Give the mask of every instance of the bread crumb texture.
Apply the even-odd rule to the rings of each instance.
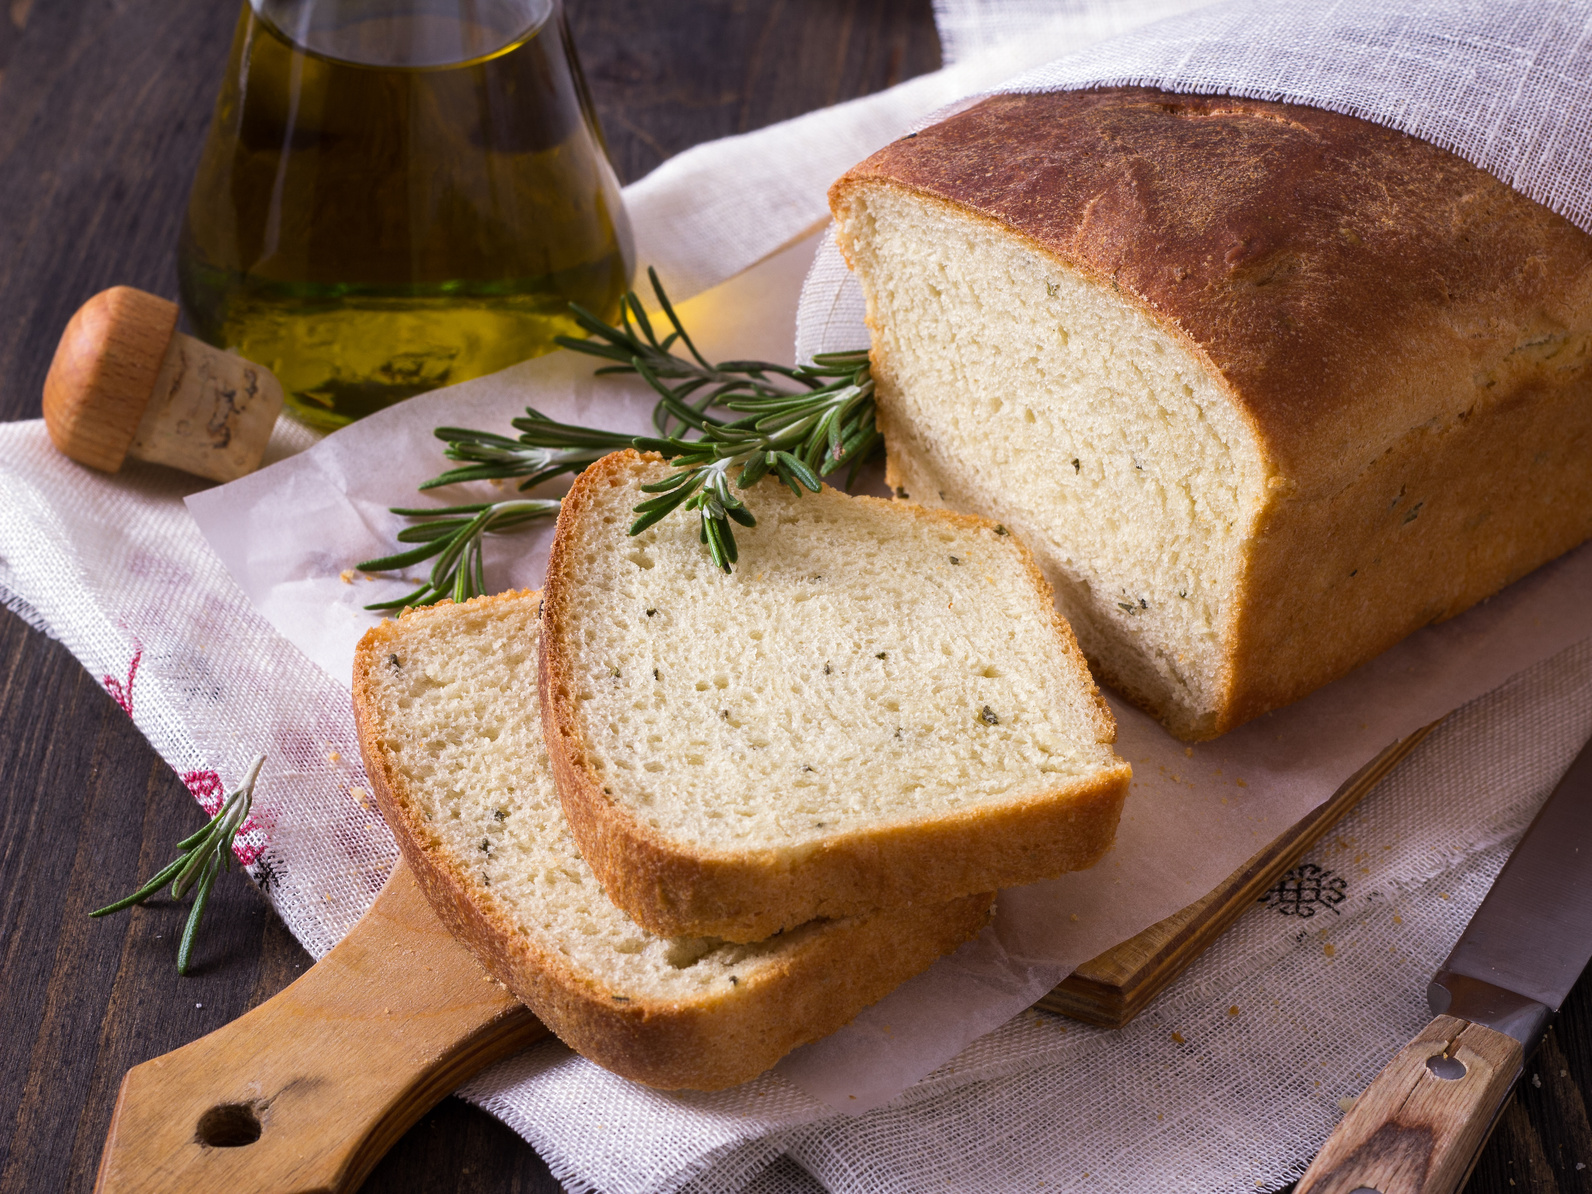
[[[780,966],[819,925],[803,926],[768,941],[739,946],[708,938],[665,939],[648,933],[612,904],[575,845],[560,808],[543,741],[537,694],[537,595],[438,608],[405,618],[367,676],[370,706],[379,713],[378,740],[413,812],[435,836],[435,846],[462,876],[490,895],[518,935],[544,941],[593,981],[627,998],[686,999],[753,985],[766,969]]]
[[[735,531],[741,559],[731,575],[716,569],[699,541],[696,516],[676,513],[635,538],[625,536],[644,483],[663,474],[662,464],[633,456],[628,466],[612,469],[586,515],[574,523],[564,560],[571,571],[560,636],[588,770],[612,800],[670,839],[709,849],[755,849],[799,855],[824,839],[1042,795],[1115,766],[1112,725],[1025,549],[991,523],[833,492],[795,496],[770,478],[747,495],[759,525]]]
[[[847,246],[867,292],[893,480],[914,500],[999,517],[1028,540],[1087,656],[1110,661],[1113,682],[1162,711],[1181,732],[1197,735],[1224,701],[1224,645],[1243,544],[1263,503],[1266,473],[1258,445],[1203,362],[1141,309],[999,228],[928,196],[888,185],[853,188],[841,219]]]

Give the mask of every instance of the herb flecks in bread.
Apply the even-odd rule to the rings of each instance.
[[[995,226],[903,189],[877,188],[862,199],[871,233],[852,252],[874,287],[880,358],[890,362],[891,479],[916,500],[998,514],[1032,541],[1086,655],[1102,661],[1113,685],[1178,711],[1214,710],[1224,699],[1223,644],[1231,629],[1231,591],[1265,493],[1266,467],[1251,436],[1196,354],[1147,313],[1123,302],[1101,311],[1098,283],[1049,262]],[[1019,301],[996,305],[983,290],[992,277],[1013,288]],[[1177,731],[1198,737],[1204,713],[1192,713]]]
[[[377,799],[422,887],[444,921],[555,1033],[583,1054],[619,1073],[656,1086],[714,1089],[752,1078],[795,1046],[831,1031],[982,927],[991,901],[988,895],[799,926],[771,940],[740,945],[702,937],[665,939],[649,933],[612,905],[576,847],[561,813],[542,739],[536,691],[538,593],[512,593],[410,612],[369,632],[357,650],[354,677],[355,708],[366,765]]]
[[[666,468],[658,459],[622,452],[591,466],[566,498],[550,562],[543,626],[543,713],[561,796],[578,842],[614,900],[655,931],[754,940],[803,921],[1038,880],[1094,863],[1112,841],[1129,771],[1111,750],[1115,726],[1026,549],[984,521],[824,490],[798,499],[769,481],[753,492],[763,516],[741,536],[741,562],[733,574],[720,573],[703,557],[694,526],[670,519],[631,539],[624,530],[637,493]]]

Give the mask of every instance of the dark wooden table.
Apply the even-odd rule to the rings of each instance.
[[[85,876],[111,874],[125,890],[158,867],[202,818],[193,799],[103,689],[64,648],[0,609],[0,1193],[89,1190],[118,1084],[126,1068],[204,1034],[279,991],[310,961],[239,872],[223,877],[211,902],[195,976],[177,979],[172,961],[183,912],[165,903],[105,921],[89,921]],[[190,178],[225,62],[239,0],[5,0],[0,5],[0,419],[37,418],[41,383],[60,330],[78,304],[104,286],[124,282],[175,298],[172,254]],[[569,0],[574,33],[622,180],[634,180],[680,149],[885,87],[939,65],[929,0],[681,0]],[[1592,1134],[1581,1092],[1592,1077],[1592,984],[1583,983],[1571,1000],[1523,1086],[1469,1183],[1472,1194],[1591,1190]],[[367,1180],[366,1191],[556,1191],[558,1185],[530,1147],[490,1117],[450,1097],[412,1129]]]

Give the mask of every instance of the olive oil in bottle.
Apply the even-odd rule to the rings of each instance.
[[[200,337],[270,368],[282,382],[290,409],[311,425],[333,429],[411,395],[484,374],[553,348],[556,334],[579,334],[567,311],[570,300],[611,318],[627,282],[627,237],[619,193],[556,0],[254,0],[243,7],[224,85],[193,187],[178,262],[184,307]]]

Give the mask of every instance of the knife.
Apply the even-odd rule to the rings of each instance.
[[[1592,744],[1588,742],[1533,821],[1427,991],[1434,1020],[1404,1048],[1359,1097],[1295,1187],[1295,1194],[1452,1194],[1464,1183],[1512,1088],[1552,1019],[1592,956]]]

